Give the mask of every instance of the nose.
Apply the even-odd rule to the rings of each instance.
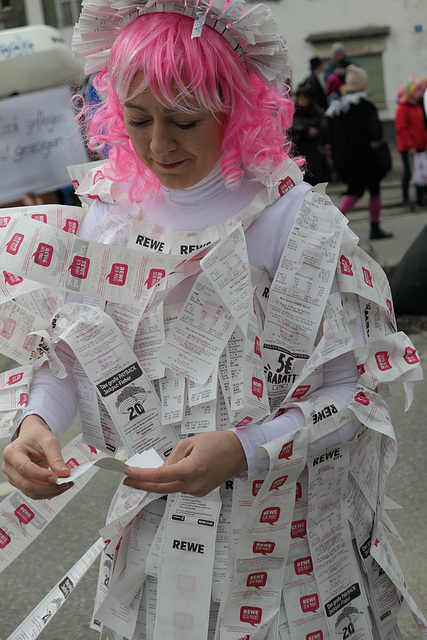
[[[177,144],[170,126],[166,123],[160,122],[154,122],[151,128],[151,132],[150,149],[156,158],[160,159],[172,151],[177,150]]]

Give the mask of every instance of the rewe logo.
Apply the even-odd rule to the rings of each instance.
[[[389,360],[389,353],[386,351],[380,351],[382,352],[377,352],[375,355],[375,359],[377,363],[378,368],[382,371],[385,371],[391,369],[392,367]]]
[[[323,407],[320,411],[314,412],[313,411],[312,417],[313,423],[314,425],[331,416],[338,413],[338,409],[334,406],[336,405],[331,404],[331,405]]]
[[[419,359],[417,353],[415,349],[410,347],[406,347],[404,356],[403,357],[405,361],[409,364],[415,364],[419,363]]]
[[[311,612],[315,612],[319,609],[320,605],[319,599],[318,595],[315,593],[310,595],[304,596],[300,598],[300,604],[301,608],[304,613]]]
[[[324,462],[328,460],[332,460],[334,461],[341,457],[341,453],[339,448],[337,448],[337,449],[329,451],[313,459],[313,467],[320,463]]]
[[[172,548],[185,551],[196,553],[203,554],[205,553],[204,549],[204,545],[197,542],[194,542],[174,539],[173,542]]]
[[[295,186],[295,183],[290,176],[287,176],[286,178],[279,183],[278,188],[280,196],[282,196]]]
[[[371,275],[370,271],[362,267],[362,270],[365,283],[369,286],[373,288],[372,276]]]
[[[293,454],[293,441],[290,441],[282,446],[281,450],[278,456],[278,459],[289,459]]]
[[[351,263],[348,258],[343,255],[341,255],[340,260],[340,270],[342,274],[347,275],[354,276]]]

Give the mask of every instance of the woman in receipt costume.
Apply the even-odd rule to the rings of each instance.
[[[80,360],[79,379],[85,374],[97,388],[105,452],[114,451],[121,439],[129,456],[153,445],[165,463],[156,468],[128,467],[110,511],[93,625],[110,638],[246,639],[401,638],[396,616],[404,600],[410,602],[382,524],[384,483],[395,448],[394,432],[378,385],[400,378],[409,383],[419,375],[419,360],[410,341],[396,330],[388,284],[380,268],[357,245],[357,239],[347,228],[346,220],[320,189],[312,189],[303,180],[300,160],[291,160],[287,133],[294,109],[283,84],[288,73],[286,47],[269,8],[259,4],[245,10],[243,0],[234,0],[226,7],[174,0],[159,3],[124,0],[85,1],[73,41],[74,52],[83,57],[104,102],[91,118],[90,145],[98,150],[109,147],[108,162],[91,170],[77,192],[95,199],[79,230],[86,252],[73,259],[75,289],[90,276],[95,242],[122,251],[120,260],[108,266],[105,295],[77,300],[74,293],[58,311],[50,334],[69,376],[58,378],[45,364],[35,374],[19,435],[4,451],[4,469],[13,485],[34,499],[51,498],[70,488],[72,483],[56,485],[56,477],[68,477],[58,439],[76,415],[80,390],[71,371]],[[86,361],[93,344],[110,344],[124,334],[120,348]],[[133,302],[129,284],[146,261],[151,265]],[[92,442],[86,412],[80,404],[84,441]],[[111,297],[118,288],[123,299]]]

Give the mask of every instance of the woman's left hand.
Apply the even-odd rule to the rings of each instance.
[[[141,490],[163,494],[179,492],[187,493],[197,497],[202,497],[238,473],[247,470],[247,460],[242,446],[239,439],[233,431],[215,431],[201,434],[182,440],[175,444],[169,458],[162,466],[155,469],[145,469],[134,467],[128,467],[125,472],[126,478],[123,484]]]

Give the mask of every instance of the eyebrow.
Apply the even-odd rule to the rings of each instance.
[[[127,100],[124,104],[125,107],[128,108],[136,109],[144,113],[149,113],[148,109],[140,105],[133,103]],[[177,113],[177,112],[181,113],[183,112],[179,109],[175,108],[176,109],[164,107],[164,113],[167,114]]]

